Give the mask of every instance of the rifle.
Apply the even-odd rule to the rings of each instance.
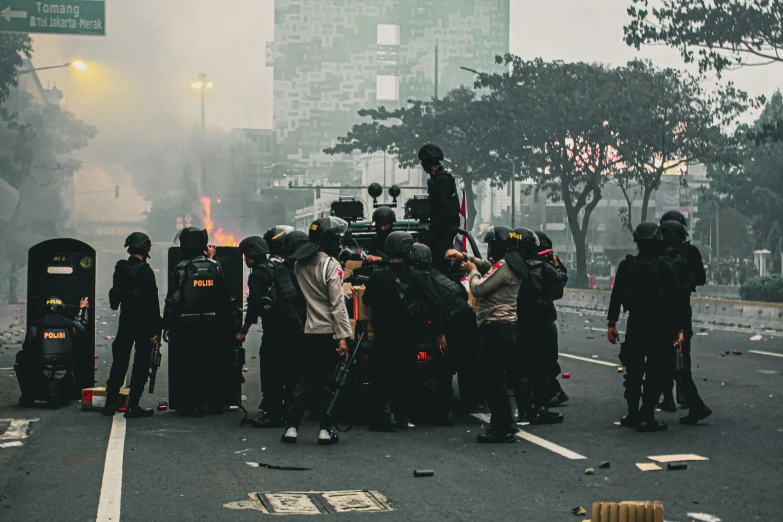
[[[158,369],[160,367],[162,359],[162,355],[160,352],[160,339],[154,345],[150,355],[150,359],[149,388],[149,392],[151,395],[154,391]]]
[[[360,351],[361,345],[365,336],[365,332],[362,332],[357,342],[353,352],[348,360],[341,363],[335,368],[333,375],[327,386],[327,390],[331,393],[331,399],[325,415],[333,418],[342,389],[346,387],[350,373]],[[350,431],[354,424],[348,424],[347,429],[339,429],[335,422],[335,428],[342,432]]]

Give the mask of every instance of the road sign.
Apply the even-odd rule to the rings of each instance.
[[[105,0],[0,0],[0,32],[49,33],[105,36]]]

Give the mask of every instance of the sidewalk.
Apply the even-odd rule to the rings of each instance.
[[[25,324],[26,304],[20,304],[12,305],[4,303],[0,303],[0,350],[13,350],[14,352],[20,349],[25,335]]]

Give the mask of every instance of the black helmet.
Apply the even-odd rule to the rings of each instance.
[[[553,250],[553,244],[551,240],[544,232],[540,231],[535,231],[540,243],[539,252],[547,250]]]
[[[268,252],[274,255],[281,256],[285,254],[284,249],[284,244],[285,236],[294,230],[293,226],[283,225],[278,225],[271,228],[264,234],[263,238],[268,246]]]
[[[495,226],[493,230],[493,238],[488,249],[488,255],[495,261],[502,260],[508,250],[513,250],[516,245],[516,239],[513,239],[514,231],[508,227],[504,226]]]
[[[283,247],[286,255],[290,255],[303,245],[308,242],[308,234],[302,231],[295,230],[288,233],[284,237],[284,243]]]
[[[514,250],[522,252],[526,258],[536,256],[539,251],[541,244],[540,239],[534,231],[526,228],[518,228],[513,231],[517,242],[514,246]]]
[[[313,255],[321,248],[329,255],[333,257],[339,256],[342,251],[342,239],[348,229],[348,222],[338,217],[330,216],[316,219],[309,227],[308,238],[308,242],[302,245],[289,257],[296,261],[305,259]]]
[[[192,258],[203,254],[203,252],[207,249],[209,240],[208,231],[194,227],[187,227],[178,234],[181,249],[184,258]]]
[[[633,233],[634,241],[638,243],[642,241],[663,241],[663,236],[660,227],[656,224],[652,222],[643,222],[638,225]]]
[[[43,309],[44,313],[62,313],[64,310],[64,305],[63,301],[59,298],[54,296],[50,296],[45,299]]]
[[[495,240],[495,236],[494,227],[488,227],[490,228],[486,229],[482,236],[482,240],[486,243],[488,244]]]
[[[149,257],[152,245],[151,241],[148,235],[142,232],[133,232],[126,238],[124,247],[128,249],[129,253],[134,254],[138,253]]]
[[[407,252],[406,259],[416,266],[423,268],[427,268],[431,266],[432,262],[432,253],[430,248],[426,245],[422,243],[414,243]]]
[[[435,144],[428,143],[421,148],[418,153],[418,157],[422,165],[426,170],[429,166],[438,165],[444,158],[443,151]]]
[[[408,252],[414,243],[414,239],[410,233],[402,231],[395,231],[388,236],[385,242],[385,246],[386,254],[391,258],[402,258],[406,257]]]
[[[677,248],[682,248],[687,240],[687,231],[681,223],[673,220],[661,222],[660,229],[665,244]]]
[[[661,225],[667,221],[675,221],[679,223],[684,227],[687,227],[686,219],[682,213],[676,210],[672,210],[665,212],[662,216],[660,220]]]
[[[379,206],[374,212],[372,216],[372,220],[377,230],[379,224],[393,224],[396,220],[396,216],[394,212],[390,207],[386,206]]]
[[[262,238],[258,236],[251,236],[242,240],[239,244],[240,251],[246,258],[257,259],[270,253],[270,250],[267,242]]]

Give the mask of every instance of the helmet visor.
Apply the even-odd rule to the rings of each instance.
[[[337,236],[341,236],[345,235],[348,229],[348,223],[344,220],[340,218],[333,216],[329,216],[330,226],[329,231]]]

